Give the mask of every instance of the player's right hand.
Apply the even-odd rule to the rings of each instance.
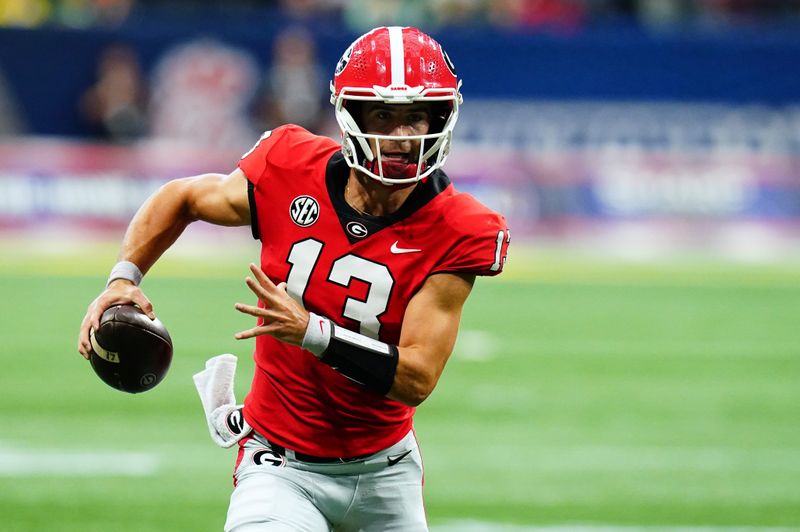
[[[125,279],[115,279],[89,306],[81,324],[78,341],[78,351],[84,358],[88,360],[92,349],[90,341],[90,331],[98,329],[101,316],[110,306],[121,304],[136,304],[151,320],[155,318],[152,304],[139,287]]]

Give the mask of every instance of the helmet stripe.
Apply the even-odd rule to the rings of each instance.
[[[392,86],[405,86],[405,63],[402,28],[398,26],[388,27],[390,44],[391,64],[391,82]]]

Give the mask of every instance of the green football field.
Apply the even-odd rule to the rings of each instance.
[[[415,423],[426,466],[426,505],[433,531],[622,530],[800,530],[800,270],[795,266],[740,266],[703,262],[676,262],[670,265],[635,265],[512,252],[508,270],[501,278],[479,280],[465,310],[459,342],[435,393],[419,408]],[[102,286],[114,249],[92,250],[82,257],[43,255],[5,247],[0,267],[0,291],[4,306],[0,323],[0,420],[0,531],[205,531],[222,530],[236,452],[212,445],[191,379],[208,357],[230,351],[240,356],[237,397],[244,397],[252,371],[252,342],[235,342],[233,332],[249,327],[249,320],[233,310],[233,302],[251,300],[242,280],[247,273],[247,257],[167,256],[143,284],[174,339],[175,357],[167,379],[151,392],[133,396],[115,391],[99,381],[75,349],[77,328],[87,305]]]

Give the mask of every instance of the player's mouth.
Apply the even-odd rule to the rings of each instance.
[[[388,153],[381,153],[382,159],[396,163],[409,163],[409,153],[403,152],[390,152]]]

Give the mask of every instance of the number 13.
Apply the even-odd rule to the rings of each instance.
[[[352,279],[357,279],[369,284],[366,299],[362,301],[351,296],[345,299],[342,315],[360,323],[360,333],[378,340],[381,324],[378,318],[386,311],[394,282],[391,272],[385,265],[373,262],[353,254],[347,254],[333,261],[327,280],[348,288]],[[294,244],[291,249],[287,261],[291,266],[287,280],[287,292],[300,303],[305,305],[304,299],[309,280],[321,254],[324,244],[317,240],[310,238]]]

